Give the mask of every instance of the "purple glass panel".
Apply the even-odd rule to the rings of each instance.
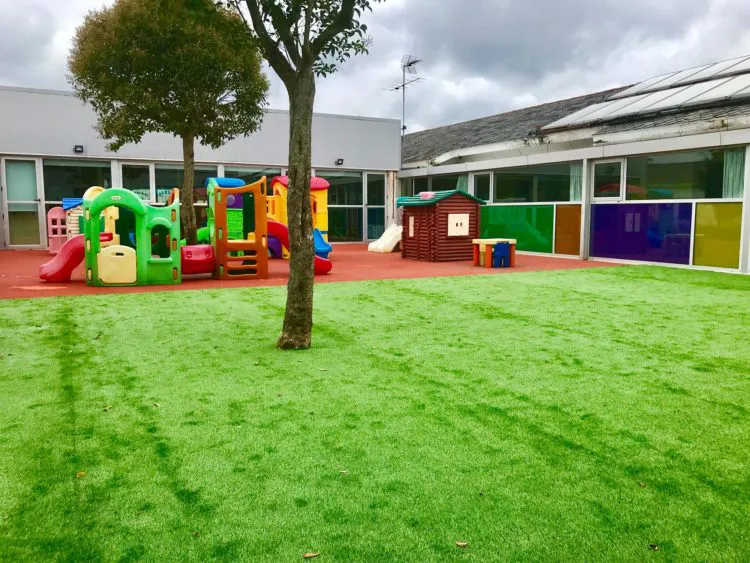
[[[591,235],[591,253],[593,257],[685,264],[689,264],[692,215],[692,205],[688,203],[663,203],[659,204],[592,204]]]

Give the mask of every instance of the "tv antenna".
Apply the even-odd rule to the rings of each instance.
[[[416,75],[416,65],[423,60],[412,55],[404,55],[401,60],[402,76],[402,82],[390,90],[395,91],[402,90],[402,130],[401,132],[402,140],[407,128],[405,122],[406,104],[406,87],[422,79]],[[407,74],[411,76],[407,80]]]

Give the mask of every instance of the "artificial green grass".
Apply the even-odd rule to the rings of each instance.
[[[661,268],[622,267],[542,273],[320,285],[316,289],[315,349],[305,352],[280,352],[273,348],[283,310],[284,288],[242,289],[0,301],[0,560],[301,560],[304,551],[320,552],[320,561],[541,559],[546,560],[749,560],[749,521],[750,278]]]

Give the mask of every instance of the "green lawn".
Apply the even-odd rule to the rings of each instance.
[[[317,561],[554,559],[559,560],[750,560],[750,277],[656,268],[623,267],[524,274],[318,285],[316,292],[315,348],[308,352],[277,352],[273,347],[283,311],[284,288],[240,289],[0,301],[0,560],[168,560],[297,561],[308,551],[321,552]]]

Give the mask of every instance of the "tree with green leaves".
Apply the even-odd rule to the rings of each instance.
[[[290,114],[288,215],[290,247],[290,274],[283,328],[277,346],[284,349],[305,349],[310,347],[313,315],[314,257],[312,213],[310,203],[311,147],[313,109],[316,91],[315,77],[331,75],[343,63],[353,55],[367,52],[369,44],[366,25],[361,22],[363,13],[382,0],[227,0],[224,4],[236,10],[245,20],[252,37],[257,40],[265,58],[284,84],[288,93]]]
[[[69,58],[70,80],[76,96],[91,104],[97,115],[99,134],[109,141],[108,148],[115,151],[128,143],[138,143],[147,132],[169,133],[181,138],[184,162],[181,215],[184,236],[189,244],[195,244],[196,218],[193,203],[195,142],[215,148],[234,138],[257,130],[262,122],[268,82],[261,68],[261,57],[255,39],[247,34],[245,24],[235,11],[221,6],[210,0],[118,0],[110,7],[90,12],[77,30]]]

